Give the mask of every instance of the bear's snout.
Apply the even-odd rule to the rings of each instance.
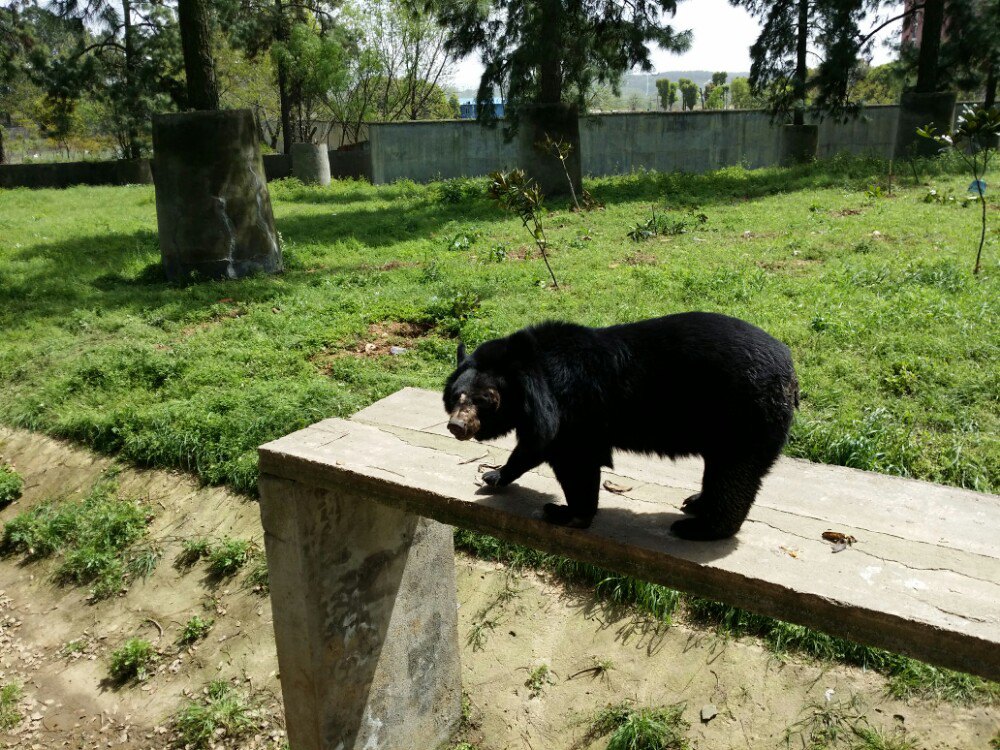
[[[454,437],[460,440],[468,440],[475,436],[479,429],[479,421],[474,408],[464,407],[457,408],[451,415],[448,424],[448,429]]]

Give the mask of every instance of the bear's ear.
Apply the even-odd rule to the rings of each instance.
[[[457,349],[457,365],[461,365],[467,357],[466,350],[464,343],[460,342]]]

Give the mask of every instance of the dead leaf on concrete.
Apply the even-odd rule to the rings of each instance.
[[[620,485],[610,481],[611,480],[605,480],[603,484],[604,489],[615,494],[622,494],[632,490],[631,486]]]

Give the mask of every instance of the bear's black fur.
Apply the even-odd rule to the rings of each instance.
[[[443,397],[451,431],[459,438],[489,440],[516,430],[517,445],[505,466],[484,475],[486,484],[502,488],[544,461],[550,464],[565,494],[567,505],[546,504],[545,517],[554,523],[587,528],[597,510],[601,466],[612,467],[612,448],[669,457],[701,455],[705,462],[702,491],[686,500],[682,509],[693,516],[674,523],[671,529],[681,538],[705,540],[731,537],[741,528],[763,479],[783,449],[798,401],[798,385],[788,347],[749,323],[719,314],[690,312],[634,323],[596,329],[554,321],[522,330],[507,337],[483,343],[468,357],[460,344],[457,369],[448,379]]]

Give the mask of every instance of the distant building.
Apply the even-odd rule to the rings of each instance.
[[[477,106],[474,99],[467,99],[460,102],[460,115],[461,119],[476,119],[477,115]],[[494,98],[493,103],[494,113],[497,118],[504,118],[504,105],[502,100]]]

